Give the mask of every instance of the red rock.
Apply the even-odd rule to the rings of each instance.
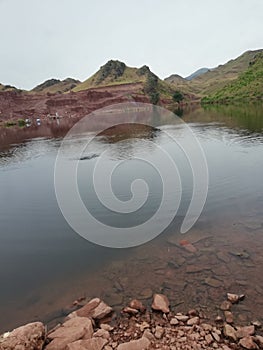
[[[135,309],[141,312],[145,312],[146,311],[146,307],[138,300],[137,299],[133,299],[129,304],[129,306],[133,309]]]
[[[77,317],[77,316],[65,322],[62,326],[58,328],[53,332],[48,335],[48,338],[53,340],[46,347],[47,350],[64,350],[67,344],[68,344],[81,339],[88,339],[92,337],[93,333],[93,329],[92,322],[89,318],[83,317]]]
[[[153,298],[152,309],[158,311],[162,311],[164,313],[169,313],[169,301],[167,297],[165,295],[161,294],[154,294]]]
[[[256,344],[251,336],[247,336],[247,337],[242,338],[239,342],[240,345],[244,348],[249,350],[258,349],[259,349],[257,344]]]
[[[238,302],[239,300],[239,295],[231,293],[227,293],[227,298],[232,304],[233,302],[233,304]]]
[[[113,309],[101,300],[98,298],[94,298],[81,308],[75,311],[68,315],[68,318],[77,317],[75,316],[94,318],[92,319],[98,320],[102,319],[113,311]]]
[[[33,322],[15,329],[6,336],[2,342],[1,340],[0,347],[1,350],[11,350],[15,349],[24,350],[42,350],[45,341],[46,331],[44,325],[40,322]]]
[[[236,333],[238,338],[242,338],[256,334],[255,333],[255,326],[253,325],[249,325],[251,326],[246,326],[238,328]]]
[[[151,343],[149,339],[145,337],[142,337],[142,338],[128,342],[120,344],[117,348],[117,350],[143,350],[150,349],[150,345]]]
[[[106,345],[108,341],[106,339],[98,338],[94,338],[86,340],[79,340],[71,343],[66,346],[66,350],[102,350],[105,345]]]
[[[237,339],[236,331],[233,327],[228,324],[225,324],[224,327],[223,331],[225,336],[234,341],[238,340]]]
[[[125,313],[132,315],[135,315],[139,313],[140,312],[136,309],[130,307],[127,307],[123,308],[122,312]]]
[[[233,314],[229,311],[224,311],[225,318],[227,323],[233,323]]]

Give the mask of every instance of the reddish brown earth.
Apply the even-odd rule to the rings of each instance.
[[[63,118],[67,117],[76,120],[95,110],[112,104],[130,101],[145,102],[149,102],[149,98],[143,94],[143,85],[140,83],[135,83],[133,84],[127,84],[110,86],[98,88],[92,88],[84,91],[76,92],[71,92],[64,94],[51,94],[47,93],[43,94],[36,94],[12,91],[6,92],[0,92],[0,120],[2,123],[8,120],[24,119],[29,118],[33,120],[40,117],[42,122],[48,119],[48,115],[54,116],[56,113]]]

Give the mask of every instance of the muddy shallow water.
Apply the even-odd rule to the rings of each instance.
[[[234,316],[240,324],[252,319],[263,320],[263,276],[262,272],[263,254],[263,186],[262,182],[263,168],[263,110],[261,106],[251,107],[228,107],[204,110],[200,108],[184,112],[183,118],[196,133],[206,155],[210,178],[208,196],[203,212],[194,227],[183,236],[178,230],[192,193],[192,181],[187,167],[176,150],[183,179],[183,195],[178,214],[166,231],[155,239],[138,247],[123,249],[114,249],[97,246],[83,239],[70,228],[58,208],[53,185],[54,162],[61,140],[38,130],[38,135],[27,133],[27,139],[10,145],[9,138],[14,137],[15,131],[9,130],[1,135],[0,170],[0,282],[0,332],[35,319],[42,319],[51,323],[58,319],[74,300],[81,296],[92,297],[97,295],[118,309],[128,300],[135,297],[149,303],[152,293],[162,291],[170,299],[172,307],[179,311],[186,311],[192,307],[201,309],[211,318],[216,316],[219,311],[217,307],[224,300],[226,292],[246,294],[245,300],[234,308]],[[129,161],[134,154],[149,152],[153,158],[159,155],[146,148],[144,141],[150,135],[141,135],[137,140],[127,139],[112,143],[99,140],[92,145],[88,154],[96,155],[109,148],[108,162],[114,162],[118,159],[128,160],[126,168],[120,170],[115,181],[118,195],[130,197],[127,181],[136,173],[136,166]],[[146,208],[139,217],[128,218],[133,222],[148,217],[151,210],[155,211],[159,201],[158,177],[146,169],[142,171],[148,176],[150,195]],[[80,187],[83,186],[83,201],[93,197],[88,175],[96,161],[95,155],[82,160],[83,175],[80,174]],[[92,208],[98,217],[106,222],[120,222],[124,218],[112,217],[94,198]],[[169,128],[178,138],[178,130],[164,125],[153,139],[161,146],[166,142],[162,137],[162,130]],[[180,243],[181,239],[190,241],[196,249],[195,253],[188,252]],[[169,211],[170,197],[166,204]]]

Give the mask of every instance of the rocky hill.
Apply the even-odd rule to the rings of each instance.
[[[8,91],[22,91],[13,86],[9,85],[4,85],[0,83],[0,90],[1,92]]]
[[[67,92],[73,89],[79,84],[82,83],[78,80],[76,80],[71,78],[67,78],[63,80],[62,81],[58,79],[50,79],[32,89],[31,92],[38,93],[58,93],[58,92],[62,93]]]

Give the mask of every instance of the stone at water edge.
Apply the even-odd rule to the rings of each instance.
[[[244,299],[245,297],[245,295],[243,294],[240,295],[231,293],[227,293],[227,299],[233,304],[238,303],[239,301]]]
[[[93,334],[93,328],[91,319],[84,317],[79,317],[77,316],[67,321],[58,328],[53,332],[51,332],[47,337],[53,340],[47,345],[46,350],[64,350],[66,345],[81,339],[90,339]]]
[[[87,317],[92,318],[96,320],[98,320],[102,319],[108,315],[113,311],[113,309],[105,303],[105,302],[98,298],[94,298],[81,308],[69,314],[67,318],[72,318],[77,316],[82,317]]]
[[[153,298],[152,309],[158,311],[162,311],[164,313],[169,313],[169,301],[167,297],[165,295],[161,294],[154,294]]]
[[[133,309],[135,309],[141,312],[145,312],[146,311],[146,307],[138,300],[136,299],[134,299],[130,301],[129,306]]]
[[[11,332],[6,335],[0,342],[0,349],[3,350],[19,349],[20,350],[41,350],[45,342],[46,334],[46,330],[44,326],[41,322],[33,322],[15,329]]]

